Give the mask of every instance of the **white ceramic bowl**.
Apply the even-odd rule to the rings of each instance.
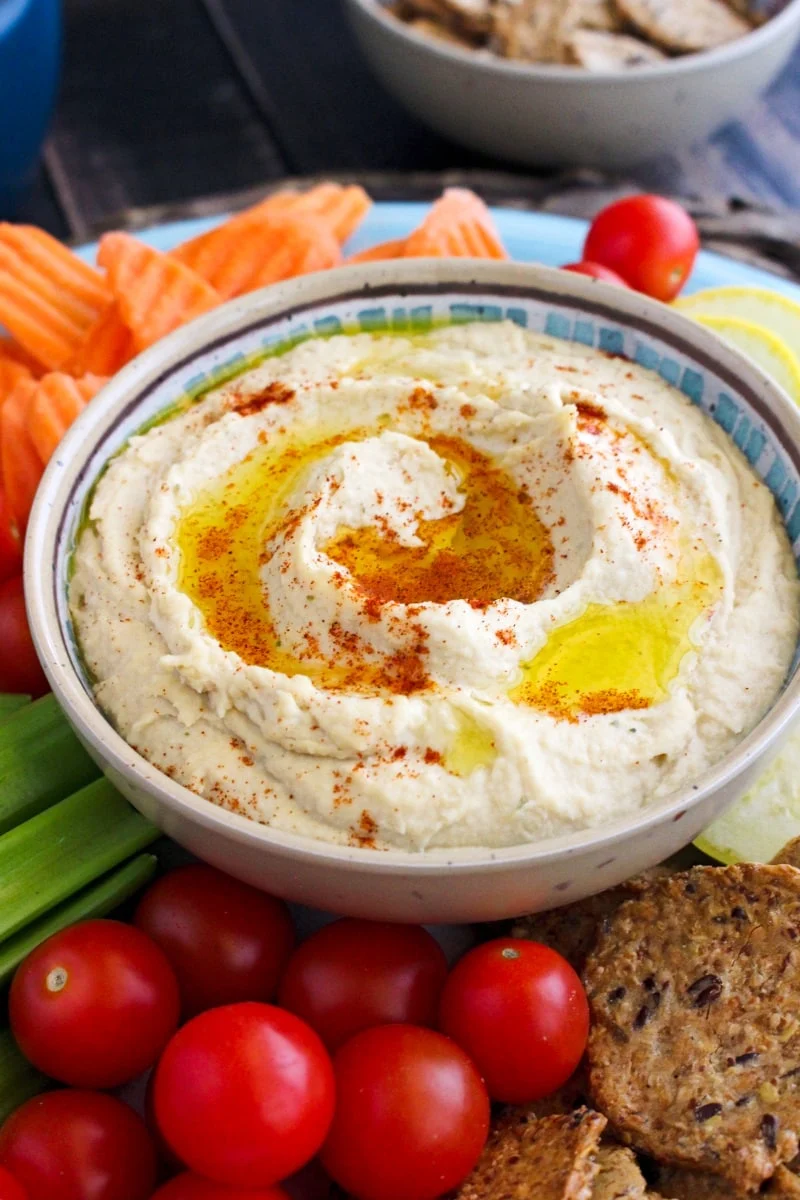
[[[747,111],[788,60],[800,32],[800,0],[791,0],[781,13],[754,32],[718,49],[624,71],[594,73],[571,66],[525,64],[463,49],[421,34],[388,14],[384,0],[346,0],[352,25],[370,64],[389,90],[426,124],[455,141],[485,153],[535,166],[567,164],[593,165],[609,169],[623,168],[703,139],[726,122]]]
[[[140,427],[185,392],[212,384],[234,359],[316,329],[424,327],[432,320],[511,320],[634,359],[659,371],[707,410],[733,437],[776,495],[797,551],[800,543],[800,411],[754,364],[678,313],[634,293],[568,273],[529,265],[461,260],[397,260],[311,275],[234,301],[171,335],[122,370],[78,418],[48,467],[31,516],[25,554],[25,584],[31,628],[48,677],[78,735],[118,788],[164,831],[200,857],[245,880],[298,901],[332,911],[399,920],[437,922],[497,919],[561,904],[612,885],[662,859],[691,840],[749,785],[800,707],[800,677],[795,673],[769,714],[731,754],[687,788],[635,815],[596,830],[506,850],[468,849],[417,854],[342,847],[274,830],[224,810],[174,782],[133,751],[97,709],[75,645],[66,604],[66,581],[74,536],[87,495],[105,462]]]

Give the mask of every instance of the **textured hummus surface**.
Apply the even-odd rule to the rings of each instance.
[[[282,829],[373,849],[387,846],[420,851],[465,846],[507,847],[606,823],[667,795],[723,757],[761,718],[781,689],[798,637],[798,579],[791,551],[771,495],[727,436],[673,387],[642,367],[505,323],[457,325],[415,337],[355,335],[312,340],[250,371],[127,444],[98,483],[75,554],[70,600],[73,621],[100,705],[131,745],[173,778],[228,809]]]

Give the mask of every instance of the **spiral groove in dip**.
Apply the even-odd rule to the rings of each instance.
[[[101,705],[133,746],[168,773],[217,803],[285,829],[369,847],[506,846],[602,823],[666,794],[720,758],[759,720],[781,687],[797,639],[799,592],[795,565],[771,496],[723,432],[657,375],[630,363],[503,324],[457,326],[414,338],[360,335],[309,342],[257,368],[129,444],[100,480],[76,554],[71,596],[73,618]]]

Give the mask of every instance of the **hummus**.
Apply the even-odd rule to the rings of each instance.
[[[503,847],[600,825],[667,795],[722,757],[756,724],[779,693],[797,642],[800,593],[794,559],[772,497],[729,438],[682,394],[645,368],[512,325],[474,323],[413,337],[361,335],[311,340],[235,379],[129,443],[98,483],[75,553],[69,604],[99,704],[132,746],[167,774],[219,805],[281,829],[370,848]]]

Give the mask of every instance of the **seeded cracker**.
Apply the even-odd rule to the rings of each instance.
[[[558,951],[579,974],[583,971],[586,959],[597,938],[598,931],[618,909],[623,902],[641,893],[651,880],[669,872],[666,867],[656,867],[613,888],[560,908],[520,918],[512,927],[512,935],[540,942]]]
[[[633,25],[640,34],[666,50],[680,53],[706,50],[725,43],[750,32],[751,25],[720,0],[617,0],[617,7],[622,16]]]
[[[402,19],[413,21],[415,17],[427,17],[437,24],[452,28],[454,32],[476,35],[485,34],[490,29],[490,7],[489,0],[402,0],[397,10]]]
[[[537,1120],[518,1110],[510,1112],[494,1127],[477,1167],[455,1195],[454,1200],[592,1200],[592,1182],[599,1171],[594,1155],[607,1120],[598,1113],[581,1109],[567,1116],[554,1116]]]
[[[563,0],[500,0],[493,10],[493,32],[492,47],[495,51],[508,58],[534,62],[560,62],[562,51],[562,40]]]
[[[567,24],[570,29],[584,29],[611,32],[620,31],[623,27],[618,11],[613,0],[567,0]]]
[[[756,1200],[760,1197],[768,1197],[772,1200],[796,1200],[800,1195],[800,1179],[784,1166],[779,1166],[774,1175],[755,1196],[736,1188],[721,1177],[675,1168],[666,1168],[660,1172],[658,1185],[671,1200],[749,1200]]]
[[[474,43],[466,37],[444,25],[425,17],[413,17],[408,23],[410,27],[425,35],[447,43],[465,48],[474,49]]]
[[[800,837],[791,840],[783,846],[781,850],[771,860],[773,864],[785,864],[800,868]]]
[[[797,1153],[800,1113],[800,872],[788,866],[740,864],[724,868],[702,867],[654,881],[641,896],[627,902],[610,919],[586,965],[585,978],[593,1019],[588,1048],[592,1097],[623,1139],[665,1164],[682,1165],[724,1176],[736,1186],[752,1190]]]
[[[595,72],[613,71],[667,60],[666,55],[657,48],[637,38],[619,34],[583,29],[574,32],[565,42],[565,60]]]
[[[593,1185],[591,1200],[646,1200],[649,1194],[646,1182],[633,1154],[629,1149],[613,1144],[604,1144],[598,1148],[596,1159],[599,1169]]]
[[[774,16],[786,6],[787,0],[728,0],[729,5],[743,17],[755,24],[760,24]]]

